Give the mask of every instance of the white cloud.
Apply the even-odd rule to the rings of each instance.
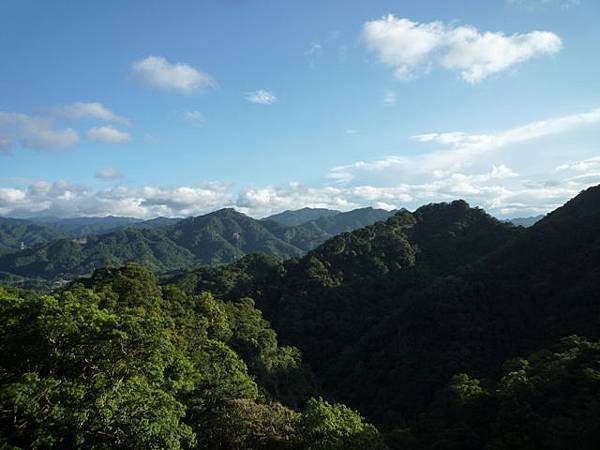
[[[205,119],[204,115],[199,111],[193,110],[191,111],[185,111],[182,115],[184,120],[191,123],[199,124],[204,123]]]
[[[115,180],[121,178],[122,176],[118,170],[116,168],[112,167],[107,167],[98,170],[95,175],[97,179],[104,180]]]
[[[431,152],[410,157],[393,155],[383,159],[371,161],[358,161],[352,164],[335,167],[329,173],[329,178],[342,182],[348,182],[355,179],[357,175],[368,173],[380,173],[384,170],[393,170],[405,177],[421,176],[425,174],[433,174],[439,176],[458,171],[468,166],[481,157],[498,149],[570,131],[585,126],[600,123],[600,108],[588,112],[534,122],[493,134],[470,134],[462,132],[436,133],[429,133],[412,136],[419,142],[433,142],[450,148],[437,149]]]
[[[119,144],[126,143],[131,141],[131,136],[127,133],[119,130],[110,125],[94,127],[88,131],[86,135],[89,140],[100,143],[111,144]]]
[[[276,103],[278,99],[271,91],[261,89],[256,91],[246,94],[246,99],[253,103],[264,105],[271,105]]]
[[[418,23],[405,18],[397,18],[391,14],[381,19],[365,22],[363,29],[363,38],[368,48],[377,53],[381,62],[394,68],[395,76],[399,79],[409,79],[436,66],[459,72],[462,79],[470,83],[477,83],[492,75],[503,71],[517,64],[537,56],[557,53],[562,47],[562,40],[554,33],[542,31],[533,31],[528,33],[507,35],[501,32],[481,32],[474,27],[446,25],[441,22]]]
[[[60,181],[53,183],[41,181],[20,189],[10,187],[0,188],[0,215],[45,215],[68,216],[95,215],[125,215],[146,218],[160,215],[173,216],[199,215],[223,207],[234,207],[257,218],[286,209],[296,209],[307,206],[347,210],[364,206],[413,209],[430,202],[450,201],[459,198],[484,208],[491,213],[503,217],[531,215],[547,212],[559,206],[589,186],[600,183],[600,155],[592,148],[570,150],[573,133],[596,132],[600,123],[600,108],[583,113],[534,122],[502,131],[487,134],[461,132],[439,133],[422,133],[412,138],[426,150],[370,161],[360,161],[335,168],[329,174],[333,182],[308,187],[294,182],[283,186],[247,186],[235,191],[229,183],[214,182],[196,186],[146,186],[138,188],[119,187],[98,191]],[[107,179],[115,175],[112,169],[102,173]],[[572,158],[579,154],[580,160]]]
[[[481,135],[475,134],[469,134],[462,132],[447,132],[443,133],[430,133],[415,135],[411,138],[420,142],[431,142],[446,145],[451,145],[457,147],[464,145],[483,144],[491,142],[494,138],[493,136],[482,134]]]
[[[207,74],[189,65],[181,63],[172,64],[163,57],[155,56],[150,56],[146,58],[133,63],[132,68],[133,74],[150,86],[167,90],[173,90],[186,95],[201,91],[208,88],[215,88],[217,85],[213,78]]]
[[[297,209],[305,206],[336,209],[351,209],[357,205],[345,195],[344,189],[337,187],[307,187],[294,182],[282,187],[268,186],[242,189],[236,200],[236,207],[243,212],[260,217],[288,209]]]
[[[374,161],[359,161],[332,169],[328,176],[342,189],[360,188],[371,193],[372,200],[396,205],[400,199],[402,205],[415,207],[424,203],[462,197],[499,215],[509,215],[514,213],[531,214],[549,211],[578,193],[581,189],[600,182],[600,157],[596,156],[581,161],[565,162],[565,149],[560,145],[554,147],[545,139],[561,133],[573,133],[583,128],[600,125],[600,108],[583,113],[534,122],[493,134],[472,134],[461,132],[419,134],[413,137],[417,142],[439,146],[428,152],[414,153],[410,156],[396,155]],[[512,161],[510,166],[502,159]],[[555,160],[564,162],[552,165]]]
[[[23,202],[26,198],[26,194],[22,190],[11,188],[0,188],[0,212],[4,208],[8,208],[13,205]]]
[[[594,169],[600,169],[600,156],[596,156],[585,160],[574,162],[569,162],[562,164],[555,168],[556,172],[570,171],[575,172],[581,172],[588,171]]]
[[[25,148],[43,150],[60,150],[69,148],[77,144],[79,140],[77,132],[71,128],[61,129],[55,128],[51,121],[47,119],[35,116],[29,116],[25,114],[8,112],[0,112],[0,149],[4,151],[9,151],[16,144]]]
[[[196,215],[207,211],[229,206],[231,206],[232,198],[228,183],[212,182],[200,187],[181,186],[173,188],[161,188],[149,186],[143,188],[140,193],[143,198],[139,206],[152,210],[158,209],[164,211],[166,215],[177,215],[182,216]]]
[[[518,176],[518,173],[501,163],[499,166],[494,165],[490,174],[490,178],[502,179],[516,177]]]
[[[128,125],[130,124],[129,120],[116,114],[102,104],[97,102],[79,102],[65,105],[50,109],[49,112],[54,116],[71,120],[91,119],[95,119],[107,122],[113,122]]]
[[[166,188],[147,186],[139,188],[131,188],[120,186],[95,192],[84,186],[73,185],[64,181],[50,182],[40,181],[22,189],[0,188],[0,215],[27,217],[35,215],[50,215],[60,217],[95,216],[115,215],[148,218],[159,216],[179,216],[200,215],[227,205],[232,205],[232,198],[226,183],[207,183],[206,185],[193,187],[185,186]]]

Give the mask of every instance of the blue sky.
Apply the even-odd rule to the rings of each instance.
[[[197,215],[229,205],[254,216],[307,206],[347,209],[362,206],[414,208],[426,203],[462,198],[502,218],[548,212],[589,185],[600,183],[600,55],[596,47],[600,41],[600,3],[594,0],[402,1],[315,1],[259,0],[46,2],[21,0],[3,0],[0,4],[0,51],[4,58],[0,72],[0,214],[18,216],[43,215],[73,216],[114,214],[143,217]]]

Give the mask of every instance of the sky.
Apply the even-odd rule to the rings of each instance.
[[[67,1],[0,0],[0,215],[18,217],[47,216],[67,217],[119,215],[144,218],[199,215],[228,206],[255,217],[308,206],[346,210],[365,206],[415,209],[423,204],[462,198],[502,219],[548,213],[589,186],[600,184],[600,2],[596,0],[512,0],[466,1],[339,0]]]

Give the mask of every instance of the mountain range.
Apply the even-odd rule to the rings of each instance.
[[[392,213],[381,209],[364,208],[348,212],[322,215],[315,219],[292,227],[270,219],[257,220],[231,209],[223,209],[203,216],[181,219],[158,218],[148,221],[138,221],[130,218],[66,219],[59,221],[44,220],[42,224],[13,219],[3,219],[6,225],[3,242],[4,254],[0,256],[0,277],[4,282],[31,285],[42,286],[46,283],[70,279],[93,272],[97,268],[108,266],[119,266],[129,262],[138,262],[156,271],[166,271],[194,267],[200,265],[230,263],[248,254],[258,252],[284,258],[298,257],[336,234],[356,229],[390,217]],[[289,211],[285,216],[289,222],[294,213]],[[299,211],[297,221],[307,212]],[[86,234],[96,230],[99,234]]]
[[[598,362],[594,345],[584,339],[600,340],[600,186],[590,188],[528,228],[513,226],[461,201],[423,206],[414,212],[401,211],[385,221],[333,237],[304,256],[283,262],[254,254],[228,266],[206,267],[176,274],[162,281],[193,293],[211,291],[223,299],[251,297],[273,325],[283,344],[297,346],[320,382],[325,396],[344,402],[381,427],[393,431],[394,448],[470,448],[569,448],[575,438],[577,448],[588,448],[600,435],[597,428]],[[555,430],[555,445],[546,439],[549,430]]]
[[[0,257],[0,262],[14,282],[19,271],[51,277],[87,275],[48,296],[7,288],[0,289],[12,315],[3,332],[9,339],[2,353],[19,370],[30,372],[29,361],[40,352],[67,358],[82,354],[84,373],[94,373],[97,360],[84,352],[106,346],[127,332],[110,333],[87,318],[98,316],[120,326],[124,311],[136,315],[128,332],[157,330],[154,321],[140,329],[140,318],[162,318],[180,330],[159,334],[187,341],[192,350],[201,345],[219,346],[221,352],[204,354],[197,379],[217,368],[206,392],[191,394],[188,421],[196,425],[193,404],[209,405],[206,420],[221,413],[229,428],[215,439],[218,447],[244,425],[252,428],[251,436],[275,433],[269,444],[230,448],[415,450],[544,449],[598,449],[600,400],[600,192],[600,185],[584,191],[528,228],[501,221],[461,200],[422,206],[414,211],[383,212],[371,209],[332,214],[291,226],[272,220],[255,220],[230,208],[154,228],[126,228],[101,235],[56,240]],[[213,405],[210,401],[225,380],[231,386],[224,397],[240,401],[240,388],[248,383],[246,369],[262,391],[251,394],[242,414],[233,403]],[[289,417],[306,402],[322,412],[308,422],[292,422],[276,431],[281,411]],[[287,445],[294,432],[320,438],[322,444]],[[39,345],[53,325],[57,329],[46,342],[73,346],[73,351],[63,352]],[[158,287],[155,275],[136,264],[93,270],[100,265],[116,265],[137,260],[161,272]],[[10,390],[38,405],[37,391]],[[126,366],[137,367],[139,345],[132,339],[133,350]],[[327,441],[331,428],[345,439],[332,447]],[[365,441],[356,441],[364,434],[363,419],[374,425]],[[317,423],[318,431],[306,433],[308,423]],[[248,365],[231,365],[235,354]],[[353,423],[354,435],[339,423]],[[81,330],[99,335],[91,342]],[[52,374],[41,364],[38,375]],[[372,224],[356,228],[361,219]],[[156,356],[172,347],[162,345]],[[61,362],[68,374],[72,365]],[[282,220],[295,220],[289,212]],[[48,414],[38,413],[43,422]]]

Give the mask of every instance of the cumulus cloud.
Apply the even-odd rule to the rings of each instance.
[[[357,203],[348,198],[343,188],[330,186],[320,187],[307,187],[298,183],[292,182],[285,186],[275,186],[251,187],[242,189],[237,198],[235,204],[238,209],[246,213],[260,217],[288,209],[297,209],[305,206],[346,210],[356,207]]]
[[[558,53],[562,47],[562,41],[555,33],[543,31],[532,31],[527,33],[507,35],[501,32],[481,32],[473,26],[466,25],[460,26],[447,25],[438,21],[426,23],[415,22],[405,18],[397,18],[391,14],[381,19],[366,22],[363,27],[363,39],[369,49],[378,55],[380,62],[393,68],[395,76],[399,79],[410,79],[437,66],[460,73],[461,78],[469,83],[477,83],[492,75],[503,71],[517,64],[538,56]]]
[[[45,118],[18,113],[10,112],[0,112],[0,150],[6,151],[10,151],[15,144],[25,148],[41,150],[61,150],[69,148],[77,144],[80,139],[76,131],[70,128],[59,129],[55,127],[51,121]]]
[[[276,96],[270,91],[262,89],[256,91],[250,92],[246,94],[246,99],[251,102],[256,104],[265,105],[270,105],[275,104],[278,100]]]
[[[494,134],[471,134],[463,132],[428,133],[412,136],[418,142],[441,144],[442,148],[427,153],[409,157],[393,155],[379,160],[369,161],[358,161],[351,164],[334,167],[329,174],[329,178],[342,182],[348,182],[354,179],[359,174],[381,172],[385,170],[393,169],[405,176],[421,176],[425,174],[433,174],[439,176],[452,172],[458,171],[470,165],[478,158],[496,150],[541,138],[571,131],[584,126],[600,123],[600,109],[595,109],[588,112],[539,121],[513,128]]]
[[[119,144],[126,143],[131,141],[131,136],[126,132],[117,129],[110,125],[94,127],[89,130],[86,135],[89,140],[100,143],[111,144]]]
[[[181,186],[173,188],[144,187],[141,191],[143,197],[140,206],[152,209],[159,208],[165,211],[173,211],[178,213],[175,215],[193,215],[217,208],[225,207],[231,205],[232,198],[229,189],[230,184],[226,183],[212,182],[200,187]]]
[[[596,132],[600,123],[600,108],[586,112],[543,120],[492,133],[442,132],[421,133],[413,137],[412,143],[425,151],[413,151],[377,160],[360,161],[331,169],[329,180],[320,185],[305,186],[298,183],[291,183],[281,186],[247,186],[237,190],[225,182],[214,182],[196,186],[146,186],[134,188],[120,186],[98,191],[61,181],[53,183],[41,181],[22,188],[0,187],[0,215],[45,215],[68,216],[95,215],[123,215],[147,218],[161,215],[172,216],[200,215],[223,207],[234,207],[257,218],[287,209],[296,209],[307,206],[347,210],[364,206],[371,206],[389,209],[404,207],[413,209],[430,202],[449,201],[462,198],[500,217],[531,215],[547,212],[559,206],[589,186],[600,183],[600,155],[592,148],[570,150],[573,133]],[[115,173],[108,170],[104,174],[109,179]]]
[[[70,104],[56,107],[49,110],[50,114],[54,116],[71,120],[94,119],[102,121],[120,123],[126,125],[130,124],[129,120],[116,114],[102,104],[97,102],[77,102]]]
[[[182,94],[189,95],[210,88],[214,88],[218,85],[211,76],[198,69],[186,64],[180,63],[171,63],[163,57],[157,56],[150,56],[144,59],[136,61],[132,65],[133,74],[139,79],[148,85],[156,88],[175,91]]]
[[[134,188],[119,186],[99,191],[94,191],[84,186],[70,184],[65,181],[50,182],[40,181],[22,189],[8,188],[0,188],[0,215],[27,217],[38,215],[50,215],[60,217],[95,216],[115,215],[148,218],[159,216],[182,216],[200,215],[233,203],[226,183],[209,183],[203,186],[163,188],[149,186]]]
[[[582,172],[591,170],[595,169],[600,170],[600,156],[590,158],[581,161],[569,162],[562,164],[555,168],[555,172],[573,171],[571,172]]]
[[[600,182],[600,157],[596,156],[579,161],[565,162],[565,148],[560,145],[554,146],[545,139],[561,133],[573,133],[583,128],[600,124],[600,110],[596,109],[588,112],[534,122],[492,134],[456,132],[442,133],[426,133],[413,136],[414,140],[425,145],[434,145],[434,150],[407,155],[393,155],[379,160],[361,161],[333,168],[328,175],[340,188],[363,187],[368,186],[374,200],[394,205],[394,199],[403,199],[403,206],[417,206],[422,203],[462,197],[499,215],[508,215],[518,212],[525,214],[545,212],[556,207],[586,187]]]
[[[115,180],[121,178],[122,176],[118,170],[116,168],[112,167],[108,167],[97,170],[95,175],[97,179],[104,180]]]

